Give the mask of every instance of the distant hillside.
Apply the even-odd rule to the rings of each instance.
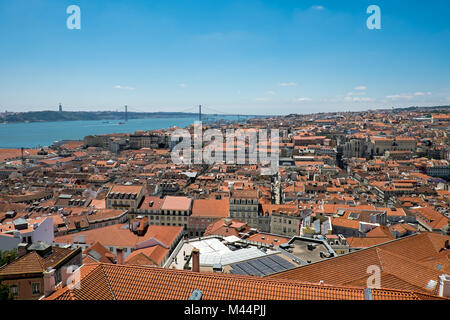
[[[95,112],[68,112],[64,111],[60,112],[56,111],[36,111],[36,112],[4,113],[0,114],[0,121],[12,123],[17,122],[37,122],[60,121],[96,120],[124,120],[125,115],[124,112],[103,111]],[[128,119],[157,118],[169,118],[192,117],[198,116],[194,113],[168,112],[156,112],[152,113],[128,112]]]

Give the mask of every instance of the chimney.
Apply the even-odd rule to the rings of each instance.
[[[444,274],[439,277],[440,280],[439,285],[439,296],[444,297],[450,298],[450,275]]]
[[[200,270],[200,264],[199,259],[200,251],[197,249],[193,249],[191,253],[192,257],[192,271],[197,272],[201,271]]]
[[[70,266],[65,266],[61,268],[61,287],[63,288],[67,286],[68,285],[74,285],[75,282],[75,284],[81,279],[73,279],[73,276],[76,275],[77,275],[75,271],[77,270],[78,266],[74,265],[68,265]],[[79,277],[79,272],[78,275]],[[72,279],[69,278],[71,278],[72,276]]]
[[[55,269],[48,268],[47,271],[44,272],[44,294],[46,297],[53,293],[55,290],[55,284],[56,286],[55,279]]]
[[[65,287],[67,284],[67,282],[71,274],[71,269],[69,267],[65,266],[61,268],[61,283],[62,283],[61,287]]]
[[[28,245],[27,243],[19,243],[18,246],[18,250],[17,257],[19,258],[23,256],[27,253],[27,249]]]
[[[116,247],[116,264],[123,265],[124,263],[124,254],[123,249],[122,247],[118,247],[117,249]]]

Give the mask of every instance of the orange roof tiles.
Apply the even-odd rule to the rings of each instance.
[[[42,257],[35,251],[29,252],[23,256],[0,268],[0,277],[13,274],[36,273],[41,273],[50,267],[54,267],[62,261],[71,255],[76,251],[73,249],[57,247],[56,246],[52,248],[52,253],[46,256]]]
[[[83,251],[83,254],[87,254],[85,258],[83,258],[83,263],[96,262],[100,262],[109,263],[114,262],[115,258],[114,254],[104,247],[101,243],[97,242],[91,246],[87,248]],[[91,251],[94,251],[101,255],[99,260],[94,259],[94,257],[90,255]]]
[[[406,237],[340,256],[268,276],[269,278],[288,279],[300,279],[312,282],[318,282],[322,279],[326,284],[345,285],[358,285],[365,286],[366,280],[372,274],[367,272],[368,266],[379,266],[381,273],[381,287],[388,288],[410,290],[413,286],[418,292],[431,293],[426,287],[429,280],[439,281],[438,277],[450,264],[449,260],[443,263],[443,259],[447,254],[443,248],[450,237],[428,232]],[[440,262],[444,264],[441,271],[425,265],[431,261]],[[435,287],[434,294],[438,291]],[[390,281],[396,278],[395,282]]]
[[[169,250],[161,246],[157,245],[156,246],[139,249],[134,251],[129,255],[125,261],[125,264],[134,265],[141,265],[148,266],[153,265],[160,266],[165,258],[168,254]]]
[[[226,274],[206,273],[160,268],[105,264],[84,265],[82,269],[88,269],[81,272],[81,280],[80,289],[70,290],[66,287],[58,290],[45,300],[88,300],[187,300],[195,289],[201,290],[203,300],[333,300],[337,299],[358,300],[364,300],[363,289],[355,287],[320,285],[281,279],[272,279]],[[407,291],[384,289],[372,289],[373,299],[416,300],[425,298],[432,299],[439,299],[439,297],[425,294],[420,295],[411,291]]]
[[[134,193],[139,194],[142,190],[143,186],[131,185],[125,186],[127,185],[113,185],[110,191],[110,193],[129,193],[133,194]]]
[[[143,241],[155,238],[168,246],[171,246],[173,242],[184,228],[180,226],[159,226],[153,225],[149,226],[144,236],[139,236],[131,232],[128,228],[124,229],[123,226],[128,226],[128,225],[118,224],[104,227],[61,236],[55,237],[54,242],[57,243],[65,243],[72,244],[74,240],[74,236],[85,236],[86,244],[93,244],[97,241],[106,246],[129,247],[134,247],[139,243]]]
[[[256,233],[245,239],[247,240],[257,242],[259,243],[272,244],[275,246],[289,242],[291,238],[271,234],[261,233]],[[276,239],[277,241],[274,240]]]
[[[202,217],[202,216],[209,217],[226,218],[229,214],[229,200],[227,199],[218,200],[212,199],[193,199],[192,218],[197,216]]]
[[[188,198],[189,197],[175,196],[166,196],[163,203],[161,207],[162,210],[178,210],[189,211],[191,207],[191,205],[192,199]]]
[[[421,208],[417,208],[411,209],[411,213],[412,212],[416,215],[418,219],[424,222],[432,228],[435,229],[439,229],[449,224],[450,220],[446,217],[433,209],[434,208],[428,207],[423,207]]]

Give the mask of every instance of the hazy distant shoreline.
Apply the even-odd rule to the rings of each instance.
[[[0,122],[5,123],[15,123],[38,122],[74,121],[105,120],[125,120],[125,112],[107,111],[78,112],[70,111],[32,111],[30,112],[5,112],[0,115]],[[168,118],[192,118],[198,115],[195,113],[171,112],[153,112],[149,113],[139,112],[128,112],[128,119]]]
[[[0,113],[0,123],[17,123],[40,122],[78,121],[101,120],[107,121],[112,120],[125,120],[125,111],[37,111],[30,111],[28,112],[6,112]],[[128,112],[127,115],[128,119],[175,118],[187,118],[198,117],[198,113],[174,112]],[[433,106],[427,107],[413,106],[413,107],[386,109],[382,109],[354,111],[349,111],[352,113],[376,111],[384,111],[391,110],[395,112],[410,111],[419,111],[432,112],[441,111],[448,112],[449,106]],[[329,114],[329,115],[342,112],[334,111],[336,112],[325,112],[307,113],[310,114]],[[207,117],[222,116],[226,115],[226,113],[222,114],[203,114]],[[290,114],[293,115],[308,115],[306,114]],[[245,117],[250,115],[242,114],[241,116]]]

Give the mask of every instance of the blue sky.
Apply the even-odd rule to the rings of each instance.
[[[160,0],[156,1],[120,0],[0,0],[0,111],[57,110],[58,103],[62,103],[65,110],[114,110],[126,104],[134,111],[182,111],[199,104],[229,113],[269,114],[307,113],[325,111],[342,111],[411,106],[450,105],[450,99],[450,0],[417,1],[333,0],[312,1],[196,0],[188,1]],[[381,10],[381,30],[369,30],[366,25],[368,5],[377,4]],[[68,5],[78,5],[81,9],[81,30],[69,30],[66,26]]]

